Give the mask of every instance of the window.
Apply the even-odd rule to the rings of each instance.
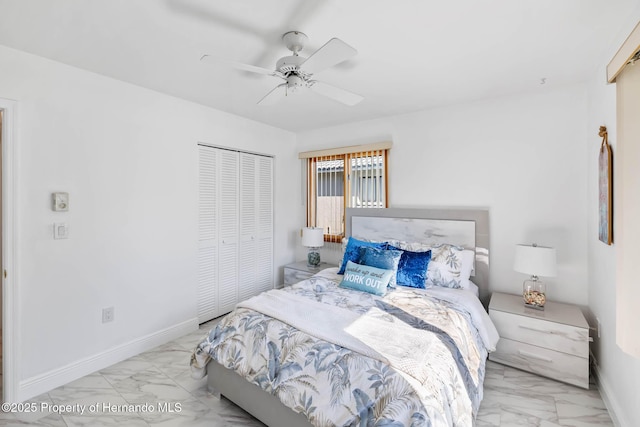
[[[306,160],[307,182],[307,225],[323,228],[326,242],[340,242],[345,233],[345,207],[362,208],[387,208],[388,193],[387,188],[387,159],[390,143],[385,142],[371,145],[302,153],[298,156]]]

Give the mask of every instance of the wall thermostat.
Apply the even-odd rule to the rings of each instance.
[[[53,207],[53,211],[68,211],[69,207],[69,194],[65,192],[56,192],[52,194]]]

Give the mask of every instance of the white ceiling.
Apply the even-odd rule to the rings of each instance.
[[[638,5],[636,0],[233,0],[0,0],[0,44],[4,45],[289,130],[298,131],[514,93],[529,92],[592,78],[616,31]],[[281,35],[291,29],[305,32],[310,42],[301,55],[306,56],[335,36],[359,50],[355,58],[314,76],[318,79],[363,95],[366,100],[350,108],[310,92],[288,97],[274,107],[257,106],[256,102],[281,80],[273,77],[254,75],[226,67],[200,63],[199,58],[204,54],[273,69],[277,59],[290,53],[281,43]]]

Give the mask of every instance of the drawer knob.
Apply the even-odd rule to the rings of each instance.
[[[553,360],[549,358],[531,353],[521,350],[519,350],[519,354],[523,356],[548,362],[553,362]]]

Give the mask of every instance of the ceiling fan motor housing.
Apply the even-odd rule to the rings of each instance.
[[[297,31],[291,31],[284,34],[282,38],[287,48],[293,52],[293,55],[283,57],[278,60],[276,64],[276,69],[285,76],[287,83],[287,87],[290,91],[295,92],[300,88],[307,86],[310,75],[300,70],[300,66],[304,63],[307,58],[301,57],[297,54],[303,49],[308,38],[304,33]]]
[[[279,59],[276,64],[276,69],[285,75],[294,72],[296,73],[299,72],[299,66],[307,59],[296,55],[290,55],[292,56],[287,56]]]

